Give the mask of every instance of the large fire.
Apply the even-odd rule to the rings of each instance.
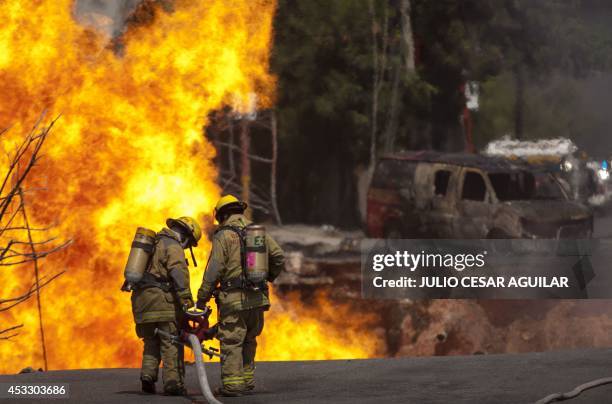
[[[30,176],[30,187],[44,186],[29,197],[28,213],[33,226],[59,225],[51,233],[75,242],[68,248],[41,261],[42,275],[66,269],[66,273],[42,290],[42,305],[50,369],[139,366],[141,344],[134,332],[128,294],[119,291],[128,250],[136,225],[160,229],[166,217],[191,214],[206,224],[220,191],[216,183],[216,170],[211,161],[216,152],[202,134],[209,112],[257,93],[260,106],[272,105],[275,82],[268,69],[275,1],[258,0],[174,1],[172,10],[156,9],[147,21],[130,25],[119,41],[112,42],[101,32],[76,22],[72,0],[13,0],[0,2],[0,128],[11,127],[0,139],[2,152],[10,152],[45,109],[49,118],[61,115],[43,150],[44,157]],[[376,349],[367,333],[342,336],[326,328],[325,317],[286,302],[269,314],[258,359],[317,359],[369,357]],[[0,341],[0,372],[14,372],[26,366],[42,367],[35,298],[0,315],[0,329],[23,322],[21,334],[9,341]],[[31,265],[0,269],[1,297],[21,294],[33,280]],[[192,270],[192,290],[199,288],[204,265]],[[210,244],[205,240],[196,251],[198,262],[205,262]],[[334,309],[323,303],[322,314]]]

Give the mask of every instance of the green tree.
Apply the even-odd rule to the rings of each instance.
[[[489,136],[499,127],[521,136],[525,124],[532,125],[533,119],[525,114],[526,110],[540,108],[543,117],[555,114],[543,97],[533,105],[534,98],[525,94],[534,80],[563,73],[578,78],[607,63],[609,43],[578,15],[582,3],[556,0],[527,1],[523,0],[361,0],[313,1],[280,0],[275,22],[275,43],[271,64],[278,77],[277,111],[279,132],[279,202],[282,215],[288,221],[323,222],[344,226],[358,224],[356,171],[368,166],[380,153],[405,149],[429,148],[447,150],[463,150],[464,135],[459,117],[465,105],[462,85],[471,79],[483,84],[483,109],[475,115],[477,129]],[[569,94],[558,89],[559,100],[572,98]],[[412,39],[406,37],[407,24],[412,32]]]
[[[611,34],[606,22],[598,25],[588,13],[595,6],[599,15],[605,7],[597,1],[575,2],[544,1],[532,2],[507,0],[501,3],[491,22],[484,27],[481,42],[486,42],[486,47],[501,55],[497,73],[492,76],[483,76],[482,107],[475,120],[481,143],[501,133],[514,135],[518,138],[545,136],[574,136],[579,128],[586,129],[584,122],[578,123],[573,118],[579,106],[580,83],[575,80],[584,79],[594,72],[610,67]]]
[[[421,43],[421,74],[437,91],[432,100],[432,139],[434,148],[444,148],[448,141],[458,149],[456,142],[452,142],[461,133],[457,118],[465,102],[459,88],[467,80],[485,81],[501,75],[505,78],[510,71],[513,79],[513,127],[511,132],[519,138],[523,136],[526,117],[528,83],[562,73],[572,77],[583,77],[594,70],[609,65],[609,41],[580,16],[584,6],[577,1],[541,0],[537,1],[517,0],[443,1],[433,2],[417,0],[414,8],[415,32]]]
[[[343,226],[359,224],[355,171],[357,167],[367,165],[370,161],[372,128],[378,126],[374,131],[377,150],[393,149],[396,142],[400,145],[409,137],[408,132],[414,129],[413,118],[421,112],[410,106],[415,104],[414,100],[427,98],[428,89],[419,82],[418,77],[407,73],[402,35],[402,13],[398,2],[358,0],[329,1],[316,0],[308,2],[280,1],[276,18],[275,46],[272,59],[273,69],[278,76],[278,92],[277,109],[280,135],[279,170],[286,179],[281,183],[279,195],[281,209],[289,221],[325,222]],[[377,104],[373,111],[373,91],[378,91]],[[380,81],[373,80],[374,75],[379,74]],[[372,55],[375,49],[379,56]]]

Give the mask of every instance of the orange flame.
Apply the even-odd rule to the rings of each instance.
[[[159,229],[167,216],[192,215],[206,223],[220,191],[216,183],[216,170],[211,161],[216,152],[201,134],[209,112],[229,104],[247,104],[251,94],[257,94],[259,106],[268,107],[272,102],[275,81],[268,68],[275,0],[253,0],[205,1],[176,0],[172,12],[157,10],[149,23],[131,26],[123,36],[121,52],[111,49],[105,36],[75,22],[72,0],[13,0],[0,3],[0,127],[13,126],[0,140],[2,151],[10,152],[44,109],[51,116],[62,115],[42,152],[46,155],[31,175],[28,187],[45,186],[30,197],[28,207],[32,224],[38,227],[60,222],[55,234],[75,241],[68,249],[42,260],[42,273],[49,275],[66,268],[68,272],[42,290],[43,310],[50,369],[139,366],[142,347],[134,332],[129,296],[120,292],[123,268],[136,225]],[[258,359],[318,359],[368,357],[374,352],[361,342],[335,337],[318,318],[319,312],[297,310],[287,303],[271,312]],[[27,365],[42,366],[36,307],[32,300],[0,315],[0,327],[24,323],[22,334],[10,341],[0,341],[0,372],[14,372]],[[1,297],[17,295],[34,280],[30,265],[0,270]],[[200,266],[191,272],[192,290],[199,288],[203,270]],[[204,241],[196,253],[199,261],[204,263],[210,244]]]

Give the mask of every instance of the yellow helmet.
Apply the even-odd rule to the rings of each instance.
[[[177,219],[173,219],[171,218],[167,219],[166,223],[169,228],[175,225],[181,226],[186,229],[189,233],[192,239],[192,244],[195,248],[202,236],[202,231],[200,226],[195,219],[191,217],[185,216]]]
[[[245,202],[241,201],[236,197],[230,194],[227,195],[223,196],[222,196],[218,201],[214,209],[214,216],[216,217],[220,210],[225,207],[229,207],[231,205],[236,205],[240,206],[243,210],[247,208],[247,204]]]

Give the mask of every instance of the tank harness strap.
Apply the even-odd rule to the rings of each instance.
[[[242,276],[240,276],[235,278],[220,282],[219,288],[222,292],[226,292],[238,289],[259,290],[264,292],[268,290],[268,286],[266,281],[256,282],[251,282],[253,281],[246,282]]]
[[[137,241],[133,241],[131,245],[132,248],[139,248],[145,250],[148,254],[152,255],[155,249],[155,244],[150,244],[142,243]]]
[[[242,277],[246,280],[247,279],[246,266],[246,230],[235,226],[228,225],[224,225],[219,227],[215,232],[215,234],[225,230],[230,230],[237,234],[240,242],[240,248]]]
[[[215,232],[215,234],[225,230],[232,231],[238,235],[240,242],[241,268],[242,272],[241,276],[221,282],[220,283],[219,290],[226,292],[233,289],[256,290],[267,292],[268,286],[266,281],[258,282],[249,281],[247,274],[246,249],[246,228],[241,228],[230,225],[225,225],[219,227]]]
[[[169,292],[174,290],[174,285],[168,279],[157,277],[150,272],[153,262],[154,251],[156,250],[157,246],[160,241],[161,237],[169,237],[158,233],[155,239],[154,245],[150,245],[142,246],[137,242],[133,242],[132,245],[139,244],[138,247],[147,250],[149,253],[149,261],[147,264],[147,266],[142,278],[135,287],[135,289],[145,289],[153,287],[157,287],[165,292]]]
[[[173,283],[166,279],[156,277],[149,272],[145,272],[141,281],[137,285],[137,289],[145,289],[153,287],[161,288],[164,292],[169,292],[174,290]]]

